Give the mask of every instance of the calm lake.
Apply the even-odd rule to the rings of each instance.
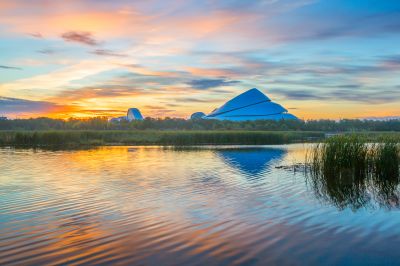
[[[400,214],[398,181],[382,184],[378,183],[334,184],[327,182],[311,182],[302,171],[278,167],[303,162],[307,145],[296,144],[279,146],[237,147],[207,147],[178,149],[158,147],[106,147],[87,150],[54,151],[0,148],[0,265],[33,265],[58,264],[89,265],[97,264],[138,265],[365,265],[400,264]]]

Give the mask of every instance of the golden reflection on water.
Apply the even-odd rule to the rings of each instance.
[[[331,261],[340,262],[340,255],[349,250],[354,250],[355,260],[363,261],[358,255],[357,242],[361,251],[373,249],[365,239],[374,235],[375,243],[384,243],[386,239],[375,232],[368,225],[380,226],[385,221],[385,230],[398,228],[393,221],[400,218],[397,213],[377,212],[372,216],[367,212],[359,212],[350,216],[331,206],[323,206],[309,193],[303,175],[273,167],[303,161],[305,148],[304,144],[270,148],[242,149],[237,150],[229,147],[215,149],[199,148],[177,150],[172,148],[152,147],[107,147],[89,150],[61,151],[40,151],[0,149],[0,231],[0,264],[21,265],[68,264],[174,265],[235,264],[266,265],[264,263],[285,264],[296,264],[300,261],[306,261],[312,264],[320,264],[322,258],[314,254],[325,254],[322,249],[337,249]],[[382,245],[379,253],[391,252],[392,247]],[[399,239],[390,234],[392,244]],[[336,231],[339,226],[341,234]]]

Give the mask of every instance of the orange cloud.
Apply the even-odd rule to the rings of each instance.
[[[15,5],[8,8],[7,13],[0,17],[0,23],[8,25],[8,31],[25,34],[26,33],[42,33],[44,37],[57,37],[66,32],[75,30],[78,31],[91,32],[104,37],[120,36],[127,33],[127,30],[137,32],[146,24],[147,16],[135,12],[134,14],[122,13],[115,10],[104,11],[90,10],[79,10],[78,8],[69,6],[69,2],[57,2],[57,5],[39,5],[32,8],[30,13],[18,13],[14,14],[12,7],[27,7]],[[43,8],[39,12],[36,8],[39,6]]]
[[[4,12],[14,8],[18,5],[14,2],[8,1],[1,1],[0,4],[0,12]]]
[[[173,19],[167,23],[169,27],[173,26],[178,31],[189,32],[193,34],[197,37],[220,32],[236,24],[241,22],[244,18],[246,14],[241,14],[229,12],[212,12],[212,13],[197,15],[198,16],[185,17],[183,18],[181,17]]]
[[[114,8],[107,10],[98,6],[88,6],[78,1],[50,2],[48,1],[34,5],[29,3],[16,1],[13,5],[9,4],[2,4],[7,12],[0,17],[0,23],[7,25],[8,30],[12,32],[23,33],[42,33],[44,37],[58,37],[66,32],[73,31],[89,32],[101,38],[118,37],[125,37],[129,34],[136,38],[141,38],[142,41],[153,40],[164,40],[176,41],[177,37],[182,36],[186,38],[199,38],[209,35],[214,35],[230,33],[237,37],[241,35],[236,33],[241,30],[242,34],[249,32],[250,28],[245,26],[246,23],[257,18],[256,14],[248,14],[244,12],[223,11],[213,12],[204,12],[190,15],[170,16],[165,16],[164,12],[160,11],[152,13],[150,12],[145,13],[140,11],[134,7],[128,9],[120,8]],[[32,11],[30,12],[18,12],[21,8]]]
[[[229,69],[205,68],[192,67],[188,67],[184,69],[186,70],[192,74],[197,76],[214,77],[220,77],[222,76],[227,77],[231,77],[236,75],[237,73]]]

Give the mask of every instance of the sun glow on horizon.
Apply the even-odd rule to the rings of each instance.
[[[400,40],[399,33],[396,29],[396,15],[400,7],[399,2],[376,3],[374,10],[363,4],[340,1],[336,3],[327,0],[290,2],[286,0],[272,1],[252,1],[245,4],[227,1],[173,1],[166,5],[163,1],[143,2],[78,0],[62,2],[7,0],[0,3],[0,56],[0,116],[27,118],[45,116],[64,119],[71,117],[122,116],[130,106],[139,108],[146,117],[173,117],[188,118],[191,113],[199,111],[208,113],[233,97],[255,86],[276,102],[290,109],[290,112],[303,119],[329,119],[392,116],[400,116],[400,58],[397,44]]]

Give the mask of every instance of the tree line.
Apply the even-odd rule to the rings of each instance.
[[[111,122],[105,117],[95,117],[97,118],[79,119],[70,118],[66,120],[60,119],[40,118],[5,120],[0,120],[0,130],[257,130],[280,131],[321,131],[328,132],[371,131],[400,131],[400,120],[379,121],[373,120],[368,120],[346,119],[336,121],[334,120],[283,120],[279,121],[263,120],[238,122],[214,120],[190,120],[175,118],[167,118],[159,119],[149,118],[139,121],[130,121]]]

